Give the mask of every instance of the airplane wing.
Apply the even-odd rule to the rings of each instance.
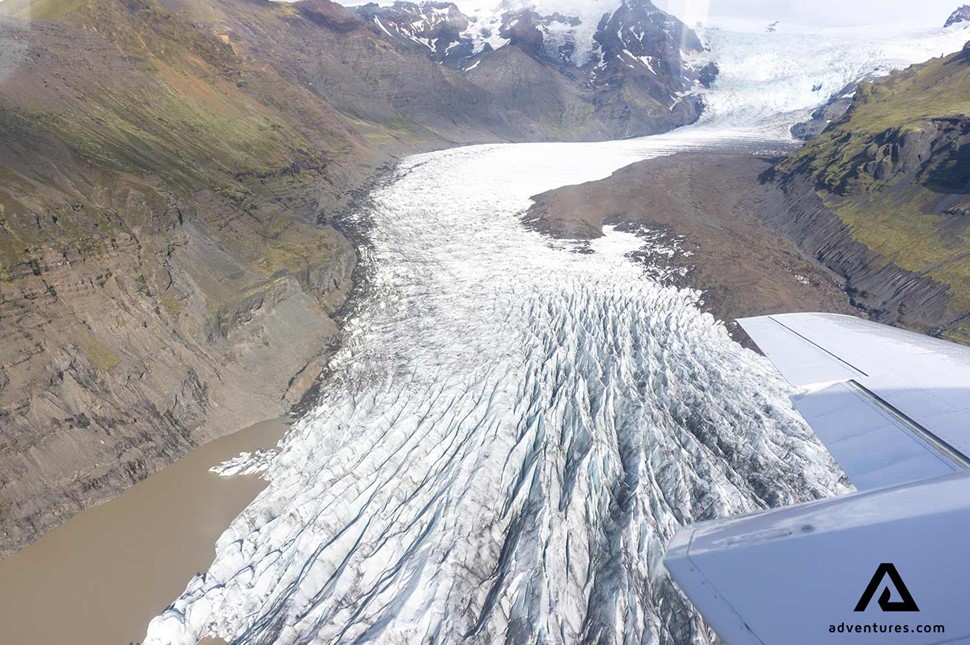
[[[703,523],[681,529],[669,545],[665,562],[669,572],[721,637],[731,643],[817,643],[829,641],[923,643],[970,642],[970,538],[970,348],[846,316],[823,314],[791,314],[746,319],[739,322],[782,374],[797,388],[794,404],[846,472],[859,493],[744,517]]]
[[[860,491],[939,476],[970,468],[966,454],[970,454],[970,395],[970,348],[848,316],[821,314],[792,314],[745,319],[738,321],[791,385],[802,389],[792,401]]]

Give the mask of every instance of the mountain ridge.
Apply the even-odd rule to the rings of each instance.
[[[954,11],[948,18],[943,27],[949,27],[958,23],[970,21],[970,5],[963,5]]]
[[[556,12],[541,13],[532,6],[518,9],[499,8],[493,14],[465,15],[456,4],[448,2],[397,2],[390,5],[368,4],[352,8],[374,32],[426,53],[430,59],[459,71],[466,78],[498,98],[504,109],[521,118],[527,114],[532,121],[521,127],[534,134],[543,131],[535,116],[542,110],[532,97],[518,98],[538,81],[554,97],[553,126],[557,139],[569,133],[580,138],[618,138],[657,133],[696,121],[704,107],[699,91],[712,84],[717,75],[717,66],[703,59],[706,50],[699,36],[676,18],[658,9],[650,0],[622,0],[612,10],[604,11],[593,29],[579,17]],[[586,127],[570,116],[583,113]],[[567,123],[557,123],[555,114],[567,119]],[[525,57],[508,52],[509,47],[520,51]],[[479,68],[483,66],[493,71],[484,75]]]

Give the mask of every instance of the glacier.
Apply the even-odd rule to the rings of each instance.
[[[368,232],[361,253],[369,284],[348,321],[317,406],[290,430],[277,450],[253,457],[270,484],[220,537],[211,569],[189,581],[185,592],[149,624],[146,645],[192,645],[206,634],[235,643],[711,643],[717,639],[668,577],[661,563],[666,543],[680,525],[843,493],[848,489],[837,466],[788,403],[789,390],[763,358],[731,341],[723,324],[701,311],[698,292],[665,287],[629,255],[671,252],[650,240],[612,229],[588,244],[555,241],[521,224],[531,196],[551,188],[603,178],[628,163],[687,150],[781,149],[791,144],[786,128],[825,98],[810,89],[820,83],[835,90],[873,70],[900,66],[962,47],[967,33],[954,29],[882,38],[840,32],[807,39],[720,32],[709,39],[723,76],[707,96],[708,113],[698,124],[659,136],[615,142],[485,145],[407,157],[350,219]],[[245,457],[226,466],[231,473],[247,469]],[[800,71],[793,61],[808,55]]]

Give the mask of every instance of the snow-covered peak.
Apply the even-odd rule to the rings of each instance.
[[[541,48],[548,58],[579,66],[587,63],[594,48],[594,36],[601,21],[622,6],[622,0],[472,0],[458,4],[440,2],[396,2],[391,5],[366,4],[355,8],[359,14],[396,39],[413,42],[427,47],[438,60],[454,59],[459,52],[465,56],[499,48],[513,41]]]
[[[402,42],[416,44],[427,48],[434,59],[463,67],[470,57],[511,44],[516,44],[551,61],[579,67],[601,63],[605,57],[620,55],[624,50],[640,65],[649,66],[672,54],[678,59],[701,49],[700,41],[695,33],[675,17],[661,10],[649,0],[471,0],[457,4],[449,2],[407,2],[399,0],[390,5],[369,4],[356,7],[357,13],[388,35]]]
[[[944,26],[949,27],[957,23],[970,22],[970,5],[963,5],[952,13],[946,22]]]
[[[685,59],[703,51],[703,46],[697,34],[687,27],[677,18],[659,9],[649,0],[624,0],[620,7],[613,13],[603,18],[594,38],[601,52],[603,66],[616,62],[631,68],[643,67],[653,75],[660,76],[670,69],[680,76],[676,70]],[[687,89],[693,81],[685,78],[686,84],[680,89]]]
[[[569,61],[578,66],[582,66],[588,61],[594,48],[594,36],[598,26],[604,17],[616,11],[622,4],[620,0],[506,0],[502,5],[505,13],[517,13],[530,10],[541,16],[553,17],[542,29],[548,50],[571,50]],[[566,17],[571,20],[554,19]]]
[[[633,136],[694,122],[703,108],[698,92],[712,83],[718,68],[707,60],[701,39],[677,18],[661,10],[650,0],[587,0],[572,6],[559,0],[507,0],[494,4],[480,4],[471,11],[462,10],[462,2],[397,1],[390,5],[368,4],[355,8],[356,15],[379,37],[393,39],[405,47],[421,49],[432,60],[463,73],[468,80],[494,97],[511,112],[557,123],[583,112],[612,136]]]
[[[357,13],[384,33],[397,40],[418,45],[428,49],[433,58],[443,61],[449,59],[467,57],[472,53],[473,44],[464,34],[470,30],[471,21],[454,3],[433,1],[417,2],[397,1],[393,5],[384,6],[374,3],[359,6],[355,9]]]

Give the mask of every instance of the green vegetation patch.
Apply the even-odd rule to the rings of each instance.
[[[160,295],[159,299],[164,308],[174,315],[181,313],[181,307],[179,303],[178,298],[174,291],[169,290],[169,291],[164,292]]]
[[[100,370],[107,371],[119,364],[120,360],[104,345],[85,331],[78,337],[78,346],[90,363]]]
[[[923,274],[950,286],[950,314],[956,317],[970,310],[970,259],[964,256],[970,249],[970,217],[941,212],[939,204],[947,193],[929,185],[921,170],[912,167],[903,173],[899,145],[908,135],[925,133],[945,119],[970,119],[970,49],[900,71],[882,81],[862,84],[847,115],[776,167],[783,174],[804,173],[813,178],[826,205],[848,226],[853,237],[905,269]],[[946,332],[949,338],[963,342],[970,342],[970,321]],[[970,195],[958,200],[960,208],[970,207]]]

